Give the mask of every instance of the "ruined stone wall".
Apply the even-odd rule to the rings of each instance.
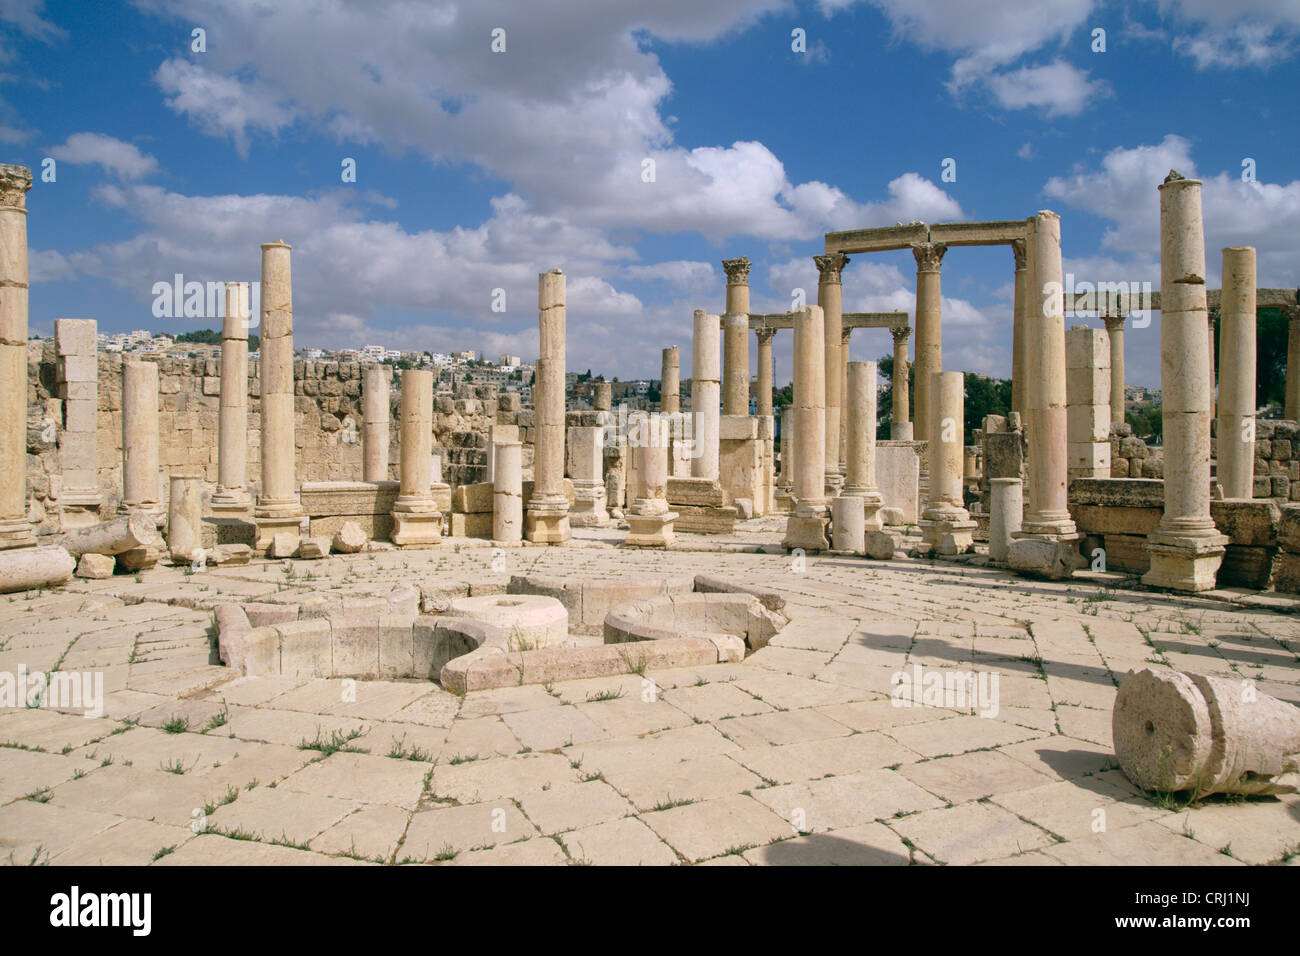
[[[361,399],[361,363],[295,361],[295,471],[297,482],[362,479],[363,406]],[[159,364],[160,474],[196,474],[203,478],[210,493],[217,479],[220,359],[146,358]],[[30,514],[42,532],[57,530],[58,501],[62,489],[58,450],[64,420],[63,403],[57,396],[54,342],[29,342],[27,476]],[[444,459],[444,480],[455,484],[464,479],[454,466],[461,451],[477,452],[466,475],[485,465],[488,428],[495,423],[520,425],[526,467],[532,465],[532,411],[521,411],[516,394],[499,394],[495,385],[462,384],[454,394],[440,394],[435,401],[433,443]],[[122,354],[99,352],[98,357],[98,479],[107,506],[115,509],[122,495]],[[249,359],[248,482],[253,491],[260,485],[261,447],[258,362]],[[400,370],[392,381],[389,478],[397,479],[400,450]],[[162,481],[162,500],[166,499],[166,481]]]

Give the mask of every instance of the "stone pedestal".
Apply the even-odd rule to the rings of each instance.
[[[1066,335],[1066,366],[1068,478],[1109,478],[1111,473],[1110,423],[1115,420],[1109,406],[1110,392],[1109,345],[1106,334],[1101,330],[1079,326],[1069,330]]]
[[[696,309],[694,316],[693,354],[691,384],[691,398],[692,434],[695,445],[691,471],[692,477],[717,480],[719,472],[720,383],[719,378],[719,317]]]
[[[172,563],[189,565],[197,559],[202,548],[202,485],[200,475],[171,475],[169,486],[167,548]]]
[[[941,556],[952,556],[973,550],[973,533],[976,525],[964,506],[963,482],[964,466],[964,374],[939,372],[933,377],[931,385],[932,409],[929,448],[930,474],[929,497],[919,523],[924,545]]]
[[[96,321],[88,319],[56,319],[54,323],[59,396],[63,399],[64,413],[63,427],[59,439],[60,464],[63,482],[59,499],[62,530],[66,531],[97,524],[103,502],[99,486],[97,444],[98,414]]]
[[[606,507],[606,495],[603,472],[605,426],[570,427],[567,432],[566,451],[568,473],[574,488],[574,501],[570,513],[570,525],[578,527],[604,527],[610,518]]]
[[[876,469],[876,424],[877,366],[875,362],[850,362],[848,369],[848,386],[845,393],[847,446],[846,451],[846,474],[843,495],[861,498],[864,506],[864,530],[881,531],[882,523],[878,513],[884,501],[877,486]]]
[[[565,431],[565,406],[566,278],[559,269],[539,275],[539,306],[540,352],[535,378],[534,395],[536,429],[534,463],[535,480],[532,496],[527,503],[524,532],[528,541],[541,544],[563,544],[570,539],[569,505],[563,486]]]
[[[26,488],[27,362],[28,315],[28,255],[25,196],[31,187],[31,171],[24,167],[0,163],[0,447],[6,451],[0,458],[0,550],[35,545],[35,535],[27,514]]]
[[[362,392],[363,408],[363,480],[372,482],[388,480],[391,417],[390,382],[392,367],[381,364],[369,364],[364,367]]]
[[[250,289],[248,283],[228,282],[225,287],[218,428],[218,483],[209,506],[215,518],[245,517],[253,504],[247,486],[248,403],[248,332],[251,316]]]
[[[865,547],[864,502],[861,497],[854,495],[842,495],[831,502],[832,528],[832,550],[861,554]]]
[[[1010,546],[1015,535],[1021,528],[1023,516],[1023,481],[1018,478],[991,478],[990,486],[989,557],[995,564],[1006,565]]]
[[[1222,272],[1220,384],[1217,430],[1217,475],[1225,499],[1253,497],[1254,437],[1256,402],[1256,255],[1254,247],[1231,247],[1222,250]]]
[[[667,457],[669,438],[668,422],[660,417],[651,415],[639,422],[636,445],[629,434],[629,445],[636,460],[635,472],[637,497],[632,504],[626,517],[630,531],[624,541],[625,546],[666,548],[673,544],[673,524],[679,515],[669,510],[667,499]]]
[[[144,511],[161,523],[164,513],[160,498],[159,453],[158,367],[155,363],[137,360],[126,360],[122,367],[123,493],[120,512]]]
[[[290,246],[281,240],[262,245],[261,304],[259,367],[261,386],[261,489],[252,515],[258,529],[254,549],[263,552],[270,550],[277,535],[298,536],[305,516],[295,489],[294,386]]]
[[[400,548],[437,546],[441,541],[442,515],[432,495],[432,454],[433,374],[430,370],[407,369],[403,372],[400,385],[400,479],[399,494],[393,509],[394,528],[392,542]]]
[[[1165,453],[1164,474],[1165,509],[1157,530],[1147,537],[1152,566],[1142,580],[1147,585],[1185,591],[1213,589],[1228,539],[1216,530],[1210,512],[1210,390],[1205,343],[1206,317],[1205,261],[1200,181],[1189,180],[1172,171],[1160,188],[1161,212],[1161,262],[1162,298],[1161,347]]]
[[[495,463],[493,486],[493,541],[501,545],[517,545],[522,541],[523,519],[522,480],[522,444],[518,442],[502,442],[494,446]]]
[[[826,535],[829,512],[825,492],[825,390],[826,368],[824,349],[824,317],[819,306],[806,306],[794,318],[794,363],[793,404],[795,455],[798,462],[793,489],[796,505],[795,512],[789,516],[782,546],[789,550],[821,551],[829,547]]]

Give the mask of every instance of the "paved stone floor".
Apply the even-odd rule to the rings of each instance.
[[[1300,619],[1285,599],[1275,609],[1117,588],[1104,580],[1038,584],[972,564],[906,560],[873,562],[731,551],[631,552],[603,546],[608,535],[589,534],[581,547],[492,552],[482,547],[368,554],[188,574],[169,568],[0,599],[0,671],[102,672],[105,710],[99,719],[39,707],[0,710],[0,859],[17,864],[652,864],[1257,864],[1300,861],[1300,798],[1154,800],[1139,793],[1116,767],[1109,742],[1116,683],[1130,668],[1166,667],[1248,678],[1263,692],[1300,703]],[[366,590],[381,584],[466,580],[483,592],[502,589],[511,572],[610,577],[705,571],[772,588],[786,596],[792,621],[772,644],[743,662],[452,696],[431,683],[239,678],[210,663],[210,605],[321,589]],[[997,714],[981,717],[978,707],[893,707],[890,675],[920,669],[998,675]],[[697,546],[735,546],[745,535],[721,543],[684,535]],[[779,540],[759,524],[749,544]]]

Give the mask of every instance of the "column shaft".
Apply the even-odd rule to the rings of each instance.
[[[891,438],[896,441],[912,440],[914,436],[910,407],[908,341],[912,329],[905,326],[891,329],[894,343],[894,357],[892,385],[892,413]]]
[[[571,537],[568,513],[568,503],[563,484],[565,438],[566,300],[566,278],[559,269],[539,275],[539,313],[540,349],[534,394],[536,429],[534,465],[535,482],[525,519],[525,536],[535,543],[562,543]]]
[[[218,429],[218,486],[210,504],[214,513],[245,512],[251,503],[248,491],[247,457],[248,435],[248,333],[250,322],[250,289],[247,283],[229,282],[225,285]]]
[[[727,280],[723,320],[725,329],[723,389],[723,415],[749,415],[748,317],[750,302],[748,279],[750,263],[746,257],[722,261]]]
[[[757,415],[762,416],[771,416],[773,412],[772,400],[773,384],[772,341],[776,330],[760,330],[757,334]]]
[[[720,426],[719,395],[719,318],[697,309],[694,314],[694,328],[691,385],[692,401],[692,434],[695,445],[691,471],[693,477],[717,479],[719,475],[719,448]]]
[[[660,407],[662,412],[669,415],[676,414],[680,411],[680,367],[679,350],[676,345],[663,349],[660,389],[661,397]]]
[[[1256,250],[1252,247],[1231,247],[1222,250],[1222,293],[1220,366],[1221,370],[1217,430],[1218,477],[1225,498],[1251,498],[1253,494],[1254,428],[1256,405]]]
[[[1111,373],[1110,400],[1109,404],[1111,421],[1121,423],[1126,420],[1124,355],[1124,328],[1125,316],[1121,314],[1114,316],[1106,316],[1104,320],[1109,340],[1110,363]]]
[[[144,510],[157,515],[161,514],[159,491],[159,423],[158,398],[159,377],[157,364],[133,359],[124,361],[122,368],[123,488],[122,512]]]
[[[31,187],[31,171],[25,167],[3,164],[0,168],[0,447],[5,451],[0,457],[0,549],[35,545],[34,531],[27,519],[26,467],[28,293],[28,253],[25,196]]]
[[[912,247],[917,266],[917,278],[914,357],[915,367],[914,436],[916,440],[928,440],[932,411],[931,391],[934,374],[942,370],[940,264],[947,248],[944,244],[918,243]]]
[[[1023,422],[1026,412],[1027,370],[1025,366],[1026,346],[1026,331],[1025,327],[1027,304],[1027,253],[1025,239],[1012,241],[1014,260],[1013,334],[1012,357],[1012,397],[1011,408],[1020,414]]]
[[[819,271],[818,304],[823,313],[824,329],[823,337],[825,396],[825,474],[836,477],[835,486],[842,484],[839,479],[843,473],[840,467],[840,442],[843,375],[842,270],[849,260],[843,253],[813,256]]]
[[[375,482],[388,480],[390,449],[391,410],[390,387],[391,367],[380,364],[369,364],[364,367],[362,395],[363,403],[363,481]]]

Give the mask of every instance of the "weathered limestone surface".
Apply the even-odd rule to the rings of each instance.
[[[894,371],[891,389],[892,411],[891,439],[897,441],[911,441],[914,437],[914,431],[910,417],[911,413],[908,380],[910,364],[908,357],[908,342],[911,332],[909,326],[891,328],[891,333],[894,343]]]
[[[864,530],[881,530],[882,525],[878,513],[884,501],[877,486],[876,467],[876,424],[877,366],[875,362],[850,362],[848,366],[848,386],[844,396],[847,438],[844,495],[860,497],[864,507]]]
[[[719,317],[697,309],[694,314],[694,327],[691,384],[692,436],[697,445],[691,464],[691,477],[717,479],[719,474],[719,431],[720,425],[719,390]]]
[[[900,520],[896,523],[914,525],[919,521],[920,512],[919,503],[920,456],[917,442],[888,441],[877,443],[876,456],[877,483],[882,497],[882,509],[898,509]]]
[[[54,586],[65,582],[72,574],[76,566],[76,561],[65,549],[55,546],[41,546],[29,548],[13,549],[0,552],[0,593],[10,593]]]
[[[793,494],[796,501],[795,512],[788,517],[782,546],[790,550],[820,551],[829,548],[826,533],[829,514],[825,492],[825,419],[826,367],[824,349],[824,320],[821,307],[807,306],[796,315],[794,329],[795,356],[793,394],[795,455],[799,463],[794,479]]]
[[[68,530],[93,524],[99,520],[103,500],[98,481],[98,365],[96,353],[96,321],[89,319],[55,319],[54,324],[56,353],[58,360],[59,389],[63,399],[63,427],[59,437],[62,486],[59,498],[61,507],[61,529]]]
[[[202,543],[202,489],[199,477],[191,475],[171,475],[169,491],[167,544],[170,558],[174,564],[191,564],[199,555]]]
[[[608,523],[609,517],[606,505],[606,492],[603,471],[606,425],[571,427],[567,430],[566,447],[567,470],[573,485],[575,498],[570,514],[570,525],[576,527],[600,527]]]
[[[996,564],[1005,565],[1015,533],[1020,530],[1023,517],[1023,481],[1019,478],[1003,478],[990,478],[991,492],[991,504],[989,534],[989,557]]]
[[[529,541],[542,544],[562,544],[570,539],[569,503],[563,492],[565,431],[565,406],[566,278],[559,269],[539,275],[539,306],[540,352],[535,376],[534,397],[537,419],[534,466],[535,485],[525,513],[524,535]]]
[[[722,319],[725,331],[724,338],[723,415],[749,415],[748,317],[750,302],[748,279],[751,264],[745,256],[722,261],[726,277],[725,308]]]
[[[941,262],[948,247],[942,244],[923,242],[912,245],[912,249],[917,266],[917,279],[914,358],[915,397],[913,420],[915,441],[923,441],[933,437],[928,433],[933,415],[932,400],[933,375],[942,370],[941,319]]]
[[[0,167],[0,447],[6,450],[0,457],[0,549],[26,547],[35,543],[34,532],[28,520],[26,494],[27,356],[28,322],[28,255],[25,198],[33,183],[30,169],[3,163]]]
[[[152,362],[128,361],[123,364],[122,424],[123,430],[123,500],[120,508],[121,512],[144,511],[158,518],[162,513],[159,489],[158,444],[158,366]]]
[[[509,545],[519,544],[522,540],[523,530],[522,448],[519,442],[501,442],[494,445],[495,463],[493,486],[492,539],[499,543]]]
[[[831,501],[832,541],[832,549],[859,555],[864,552],[866,530],[864,518],[864,500],[861,496],[842,494]]]
[[[662,416],[651,414],[639,420],[635,440],[629,435],[629,444],[636,458],[636,498],[626,516],[629,528],[624,546],[670,548],[674,542],[673,527],[678,515],[671,510],[667,501],[669,424]]]
[[[148,514],[136,511],[96,525],[70,532],[47,539],[48,544],[65,548],[75,559],[87,553],[115,555],[123,552],[159,544],[159,537],[154,519]]]
[[[953,556],[973,550],[973,533],[976,525],[964,505],[963,479],[964,469],[964,374],[956,372],[937,372],[931,385],[932,417],[929,443],[930,485],[928,502],[919,522],[925,547],[942,556]]]
[[[248,283],[228,282],[225,286],[225,304],[222,329],[218,438],[218,486],[211,502],[211,510],[216,515],[245,514],[251,506],[251,499],[247,489],[248,409],[248,330],[251,317],[250,289]]]
[[[842,271],[849,261],[848,257],[841,253],[813,256],[819,271],[818,304],[823,311],[824,331],[825,381],[825,472],[828,479],[827,495],[837,494],[844,483],[840,462],[840,440],[843,397],[842,366],[843,362]]]
[[[393,507],[394,528],[391,541],[399,547],[428,547],[440,544],[442,516],[432,494],[432,436],[433,372],[421,369],[408,369],[403,372],[401,386],[401,428],[402,432],[399,493]]]
[[[391,405],[390,391],[391,367],[381,364],[375,364],[364,367],[362,388],[363,408],[363,481],[388,481],[390,435],[390,423]]]
[[[1110,425],[1114,417],[1110,409],[1110,387],[1109,344],[1103,331],[1078,325],[1066,333],[1066,373],[1068,452],[1067,478],[1102,478],[1111,476],[1110,440]]]
[[[680,410],[680,365],[679,348],[675,345],[662,350],[661,383],[661,411],[667,415],[676,415]]]
[[[1255,445],[1256,376],[1256,255],[1254,247],[1231,247],[1222,250],[1222,298],[1219,404],[1216,433],[1217,473],[1225,498],[1248,498],[1253,496]]]

